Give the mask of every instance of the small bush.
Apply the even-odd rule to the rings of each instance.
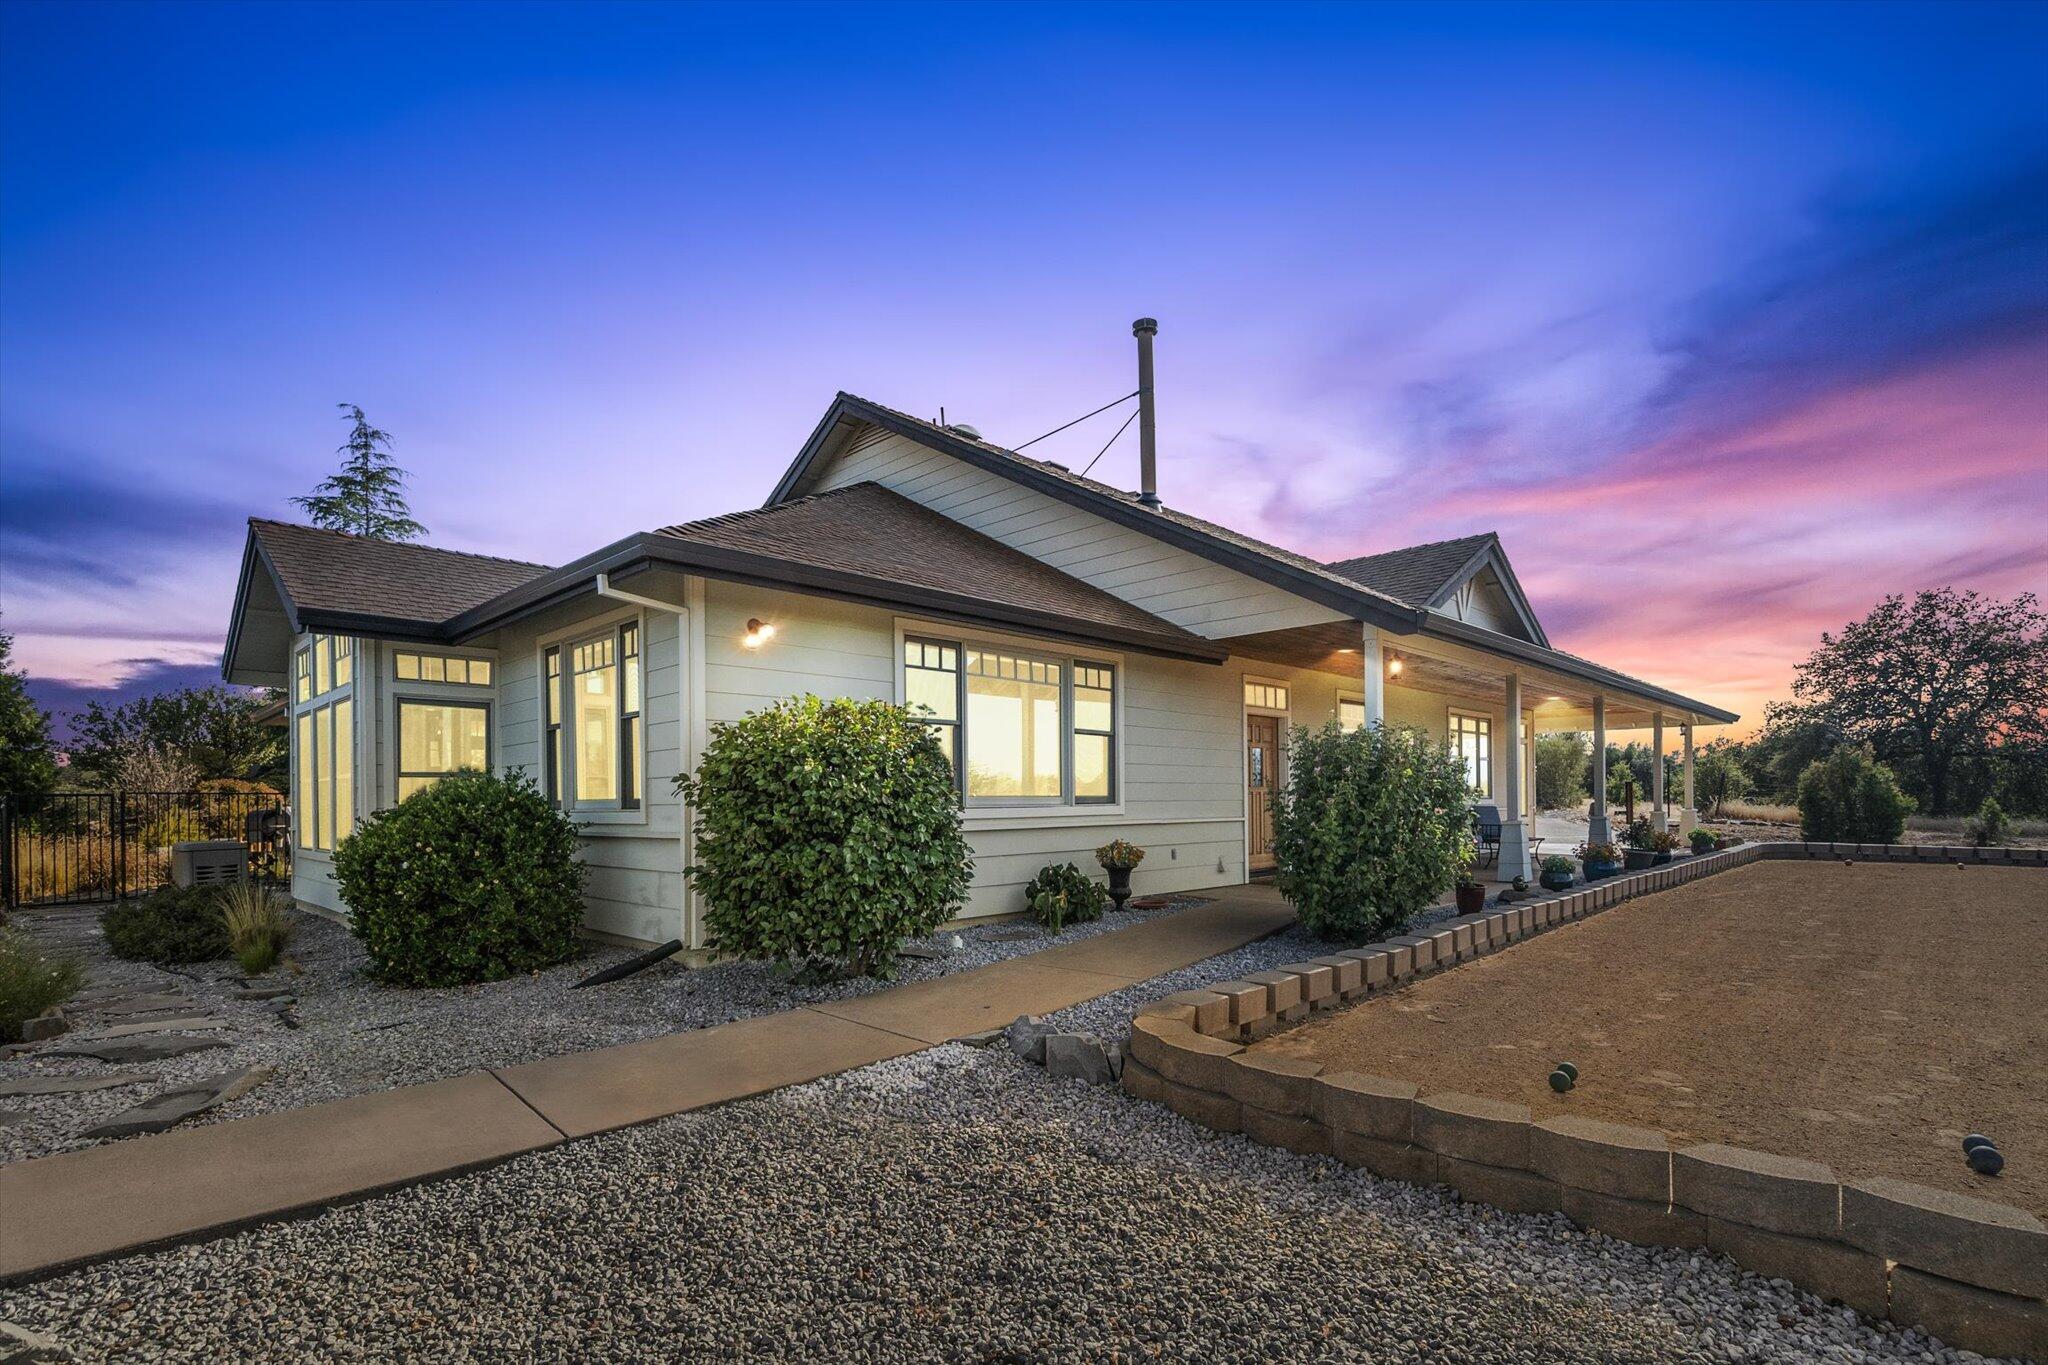
[[[396,985],[443,986],[499,980],[562,963],[575,955],[583,910],[583,875],[575,827],[521,772],[501,776],[466,770],[443,778],[362,824],[334,850],[335,879],[351,913],[351,929],[367,950],[373,975]]]
[[[1688,839],[1694,852],[1699,853],[1712,849],[1715,845],[1716,837],[1712,832],[1701,828],[1695,828],[1688,832]]]
[[[188,808],[175,808],[153,818],[140,832],[140,842],[151,848],[168,848],[180,842],[195,842],[211,837],[197,812]]]
[[[695,862],[685,873],[706,900],[705,930],[714,951],[818,968],[832,963],[859,974],[890,975],[902,941],[932,932],[965,900],[972,870],[952,768],[931,729],[892,703],[806,696],[777,703],[738,721],[714,726],[697,773],[677,778],[677,787],[696,815]]]
[[[1877,761],[1869,746],[1843,746],[1809,765],[1800,776],[1796,795],[1804,840],[1828,842],[1897,843],[1914,803],[1900,791],[1892,771]]]
[[[109,949],[116,957],[167,965],[218,960],[229,955],[230,946],[218,891],[212,888],[184,888],[166,887],[139,899],[117,902],[101,913],[101,925]]]
[[[1549,855],[1542,859],[1539,870],[1544,873],[1561,874],[1573,874],[1576,869],[1572,859],[1562,855]]]
[[[223,916],[231,948],[244,973],[251,976],[262,975],[274,966],[290,935],[292,926],[284,900],[267,889],[252,882],[242,882],[221,892]]]
[[[1297,728],[1291,735],[1288,784],[1273,796],[1273,823],[1278,889],[1296,905],[1301,924],[1324,937],[1357,940],[1379,937],[1434,903],[1468,865],[1472,854],[1472,805],[1461,761],[1419,729],[1373,726],[1345,732],[1332,722],[1315,731]]]
[[[1101,918],[1109,902],[1107,889],[1090,878],[1073,863],[1044,866],[1025,888],[1026,903],[1034,918],[1041,924],[1056,933],[1068,924],[1093,921]]]
[[[18,1041],[22,1023],[69,999],[84,981],[84,968],[76,959],[44,953],[17,932],[0,931],[0,1041]]]
[[[1979,847],[1990,847],[2004,845],[2010,837],[2010,819],[1994,796],[1986,796],[1970,828],[1971,836],[1975,845]]]

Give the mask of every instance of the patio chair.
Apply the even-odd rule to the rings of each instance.
[[[1490,803],[1475,805],[1473,817],[1474,833],[1478,848],[1476,865],[1483,868],[1494,866],[1499,856],[1502,821],[1498,807]]]

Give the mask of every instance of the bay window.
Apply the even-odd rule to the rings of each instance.
[[[933,729],[953,766],[966,803],[979,805],[1108,804],[1117,800],[1115,669],[1110,664],[1007,647],[989,648],[966,642],[906,637],[901,688],[906,705]]]

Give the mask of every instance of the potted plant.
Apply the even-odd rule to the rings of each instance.
[[[1669,830],[1656,830],[1650,836],[1651,865],[1656,866],[1670,863],[1681,842],[1677,834]]]
[[[1455,889],[1456,903],[1459,913],[1464,915],[1477,914],[1483,910],[1485,902],[1485,886],[1475,878],[1469,870],[1459,872]]]
[[[1141,847],[1120,838],[1096,849],[1098,862],[1108,874],[1108,890],[1117,910],[1122,911],[1131,893],[1130,873],[1146,857],[1146,851]]]
[[[1609,842],[1589,843],[1580,844],[1576,851],[1581,863],[1586,881],[1591,882],[1608,878],[1619,874],[1623,868],[1622,854],[1616,846]]]
[[[1626,868],[1630,870],[1642,870],[1653,866],[1657,860],[1653,841],[1654,835],[1649,817],[1639,816],[1629,822],[1623,834]]]
[[[1542,860],[1539,882],[1546,890],[1557,891],[1569,890],[1574,885],[1574,867],[1571,859],[1561,855],[1550,855]]]
[[[1716,836],[1708,830],[1701,828],[1694,828],[1688,835],[1692,853],[1697,856],[1713,850],[1716,846]]]

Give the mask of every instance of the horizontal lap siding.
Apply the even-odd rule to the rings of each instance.
[[[1338,613],[1148,536],[892,433],[862,440],[837,458],[818,480],[819,491],[871,480],[1197,633],[1214,638],[1344,619]]]

